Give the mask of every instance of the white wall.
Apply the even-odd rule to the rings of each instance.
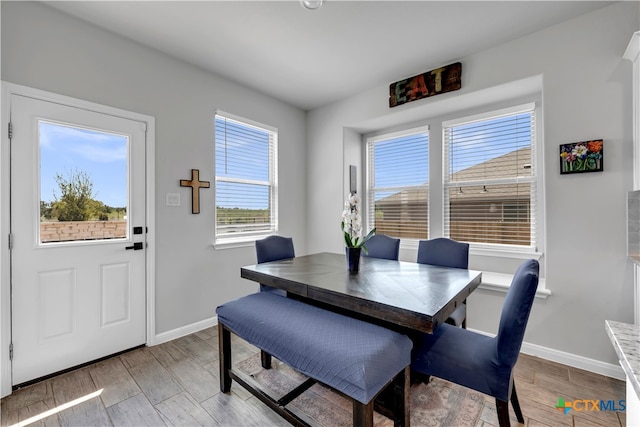
[[[156,122],[156,315],[156,332],[163,333],[212,317],[218,303],[254,290],[254,285],[239,278],[239,266],[255,262],[253,247],[221,251],[212,249],[214,191],[201,190],[202,214],[191,215],[189,190],[178,187],[178,179],[187,178],[191,168],[200,169],[201,179],[213,181],[212,113],[217,108],[279,128],[281,233],[294,237],[297,253],[342,250],[339,220],[348,181],[346,173],[349,164],[363,164],[358,151],[352,148],[358,132],[436,117],[457,108],[460,103],[477,103],[485,90],[532,77],[542,82],[544,123],[547,224],[545,260],[547,285],[554,294],[546,300],[536,300],[526,338],[526,342],[608,363],[618,363],[604,329],[604,319],[633,321],[631,264],[626,260],[625,197],[631,186],[631,64],[621,58],[632,33],[640,28],[637,2],[622,2],[524,38],[460,59],[463,65],[463,86],[462,90],[388,109],[388,83],[308,114],[306,128],[304,112],[72,18],[37,3],[2,2],[2,80],[155,116]],[[597,138],[605,139],[605,172],[561,177],[558,172],[558,144]],[[494,333],[504,294],[478,290],[469,300],[470,327]],[[177,209],[164,206],[166,192],[181,192],[183,205]],[[406,77],[444,64],[429,64],[426,57],[424,70],[406,70]]]
[[[297,254],[306,252],[305,112],[173,59],[160,53],[80,21],[41,4],[28,2],[2,2],[2,80],[153,116],[156,121],[156,300],[156,333],[160,334],[212,318],[218,305],[230,299],[255,291],[258,285],[240,278],[240,266],[255,263],[254,246],[217,251],[212,247],[214,224],[214,190],[201,189],[201,214],[191,215],[191,189],[179,187],[179,180],[189,178],[191,168],[200,169],[200,180],[214,181],[213,113],[218,109],[279,128],[279,209],[281,234],[293,237]],[[181,193],[181,207],[165,207],[165,193]]]
[[[598,361],[617,365],[617,359],[605,331],[604,319],[633,322],[633,297],[631,265],[626,256],[626,193],[632,186],[631,64],[621,58],[632,34],[640,28],[637,2],[621,2],[534,34],[465,58],[451,58],[451,63],[460,60],[463,68],[461,90],[414,102],[392,109],[388,109],[388,83],[339,102],[308,112],[308,252],[341,250],[340,234],[326,232],[337,228],[348,179],[345,173],[349,164],[363,165],[361,154],[353,154],[354,129],[364,133],[380,128],[429,119],[465,106],[472,111],[488,93],[486,103],[541,91],[544,127],[544,176],[546,196],[546,243],[542,260],[545,266],[547,287],[554,293],[547,299],[536,299],[525,339],[528,343]],[[605,140],[605,172],[559,176],[559,144],[600,138]],[[477,290],[469,300],[469,327],[495,334],[504,293]],[[407,70],[398,80],[445,64],[429,64],[426,57],[423,70]],[[487,261],[471,257],[471,268],[487,268]],[[404,251],[402,256],[415,259],[415,254]]]

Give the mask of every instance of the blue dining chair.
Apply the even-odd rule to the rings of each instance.
[[[279,260],[294,258],[295,254],[293,240],[292,238],[280,236],[272,235],[255,242],[256,255],[258,264]],[[260,283],[260,292],[269,292],[281,296],[286,297],[286,291],[276,288]],[[261,364],[263,368],[270,369],[272,360],[272,356],[261,349]]]
[[[366,243],[367,253],[362,252],[363,256],[393,260],[398,260],[399,256],[399,251],[400,239],[390,237],[384,234],[374,234]]]
[[[419,241],[417,257],[417,262],[423,264],[427,264],[446,267],[468,269],[469,248],[469,244],[446,238],[436,238],[428,240],[423,240]],[[464,304],[459,305],[449,317],[446,322],[466,329],[466,300]]]
[[[294,258],[295,254],[293,240],[292,238],[280,236],[272,235],[255,242],[256,255],[258,264],[273,261]],[[274,293],[282,296],[286,296],[286,292],[284,290],[278,289],[260,283],[260,291],[265,291]]]
[[[425,375],[438,377],[491,396],[495,398],[499,423],[501,427],[510,426],[509,415],[509,400],[512,405],[518,421],[524,424],[524,419],[517,397],[513,375],[513,370],[518,358],[539,280],[539,263],[535,260],[527,260],[520,265],[515,273],[503,305],[497,336],[491,337],[447,324],[442,324],[435,329],[433,334],[422,334],[415,336],[411,367],[415,371]]]

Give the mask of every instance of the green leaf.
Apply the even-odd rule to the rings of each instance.
[[[348,248],[349,247],[353,247],[353,245],[351,241],[350,235],[346,232],[344,232],[344,236],[345,242]]]
[[[374,227],[365,237],[362,242],[362,244],[366,243],[366,241],[367,241],[375,234],[376,228]]]

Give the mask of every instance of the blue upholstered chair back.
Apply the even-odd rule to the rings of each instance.
[[[435,238],[428,240],[423,240],[419,241],[417,257],[417,262],[421,264],[426,264],[453,268],[468,269],[469,244],[446,238]],[[445,322],[466,328],[466,302],[456,308],[456,309]]]
[[[292,238],[277,236],[269,236],[255,242],[256,253],[257,259],[257,263],[262,263],[279,260],[293,258],[295,257],[294,247]]]
[[[419,242],[417,258],[417,263],[434,265],[446,267],[468,269],[468,264],[469,244],[446,238],[435,238],[428,240],[423,240]]]
[[[522,262],[516,271],[503,305],[497,335],[492,337],[448,324],[442,324],[435,329],[432,334],[422,334],[415,336],[411,367],[416,372],[423,375],[438,377],[492,396],[496,399],[496,409],[500,426],[509,426],[509,401],[511,401],[518,422],[524,424],[524,418],[518,400],[513,377],[513,369],[516,364],[538,285],[539,264],[535,259]]]
[[[383,234],[375,234],[366,242],[366,246],[368,253],[362,252],[363,256],[394,260],[398,260],[399,254],[400,239],[396,238],[393,238]]]
[[[526,327],[528,321],[538,284],[539,278],[539,262],[532,259],[522,263],[515,273],[503,306],[496,341],[496,356],[500,361],[500,365],[513,367],[517,361],[523,340]]]
[[[257,263],[262,263],[279,260],[294,258],[295,256],[294,246],[292,238],[272,235],[260,240],[255,241]],[[277,289],[260,283],[260,291],[265,291],[274,293],[282,296],[286,296],[285,290]]]

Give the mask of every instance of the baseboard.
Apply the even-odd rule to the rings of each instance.
[[[626,377],[622,368],[620,365],[610,364],[581,356],[560,351],[537,345],[524,342],[521,349],[522,353],[542,358],[573,367],[621,380],[625,381]]]
[[[522,353],[542,358],[569,366],[625,381],[626,377],[621,366],[603,362],[577,355],[549,348],[534,344],[523,342],[521,350]],[[199,331],[217,325],[217,315],[210,318],[166,332],[156,335],[154,344],[161,344]],[[485,335],[490,335],[481,331],[472,330]]]
[[[549,348],[534,344],[523,342],[521,349],[522,353],[559,363],[576,368],[599,374],[624,381],[626,381],[626,377],[621,366],[603,362],[577,355]],[[475,332],[489,336],[496,336],[482,331],[470,329]]]
[[[182,337],[199,331],[217,325],[217,316],[215,316],[210,318],[197,322],[172,330],[158,334],[155,337],[153,345],[161,344]]]

